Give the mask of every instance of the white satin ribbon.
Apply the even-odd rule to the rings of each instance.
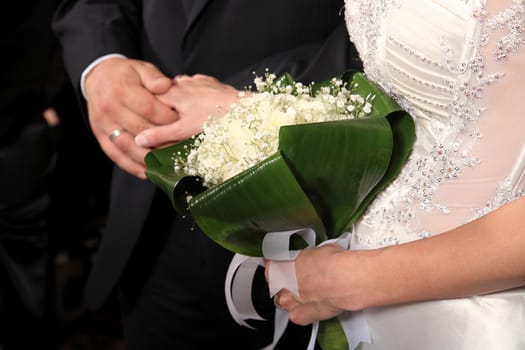
[[[262,250],[264,257],[269,260],[270,269],[269,280],[269,285],[270,297],[273,297],[280,289],[285,288],[289,290],[294,294],[299,295],[295,270],[295,259],[300,251],[298,250],[289,250],[290,240],[293,235],[297,235],[304,239],[309,247],[315,247],[315,232],[309,228],[277,232],[268,232],[263,239]]]
[[[251,289],[255,272],[258,265],[264,266],[263,258],[258,258],[246,256],[239,254],[235,254],[228,269],[225,282],[225,295],[228,308],[234,320],[240,325],[253,329],[245,320],[249,319],[264,320],[256,311],[251,298]]]
[[[304,239],[310,248],[315,246],[315,232],[311,228],[267,233],[263,240],[263,256],[269,260],[270,267],[268,281],[271,298],[284,287],[299,297],[299,293],[295,271],[295,259],[300,251],[296,250],[289,250],[290,239],[292,235],[298,235]],[[254,329],[246,321],[247,319],[264,320],[256,311],[251,298],[251,288],[253,281],[253,277],[258,266],[264,266],[264,259],[236,254],[233,258],[227,273],[225,284],[226,301],[230,312],[235,321],[239,324]],[[365,316],[363,312],[344,312],[337,317],[349,343],[349,349],[354,350],[361,342],[372,343],[371,336]],[[272,343],[263,350],[273,350],[283,334],[289,321],[289,317],[286,311],[276,308],[274,324],[274,337]],[[322,242],[320,246],[331,243],[339,244],[343,249],[348,249],[351,235],[348,231],[338,238]],[[319,321],[312,324],[312,332],[307,350],[313,350],[319,327]]]

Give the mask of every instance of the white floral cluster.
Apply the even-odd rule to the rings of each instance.
[[[365,116],[371,112],[371,105],[365,97],[353,93],[341,80],[333,79],[325,86],[313,93],[312,87],[297,82],[287,85],[277,81],[275,75],[267,73],[264,78],[258,77],[254,81],[258,91],[252,94],[241,94],[239,103],[220,119],[208,121],[204,126],[203,132],[196,136],[185,163],[175,162],[176,171],[182,168],[187,174],[200,177],[207,188],[220,183],[251,167],[274,153],[278,150],[278,136],[280,127],[286,125],[331,121]]]

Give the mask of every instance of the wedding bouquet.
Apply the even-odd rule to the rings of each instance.
[[[350,229],[376,195],[396,177],[408,157],[415,138],[414,124],[411,117],[380,89],[359,72],[349,71],[336,78],[308,85],[296,82],[287,74],[278,78],[271,74],[255,80],[257,91],[241,98],[239,104],[222,118],[207,123],[202,134],[170,147],[153,151],[146,156],[147,178],[167,193],[177,212],[191,215],[200,229],[220,245],[236,253],[257,257],[262,257],[262,242],[266,233],[311,228],[315,233],[316,244],[339,236]],[[321,344],[325,350],[337,342],[327,338],[345,338],[333,323],[325,321],[327,326],[320,329]],[[291,240],[292,249],[305,248],[303,239]]]

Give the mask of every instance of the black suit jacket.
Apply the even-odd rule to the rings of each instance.
[[[65,62],[72,81],[78,85],[81,73],[90,62],[105,54],[116,53],[152,62],[168,75],[201,73],[208,74],[239,88],[251,85],[256,71],[260,76],[266,68],[275,73],[290,72],[297,80],[308,82],[330,77],[352,67],[361,67],[355,49],[349,42],[342,13],[343,0],[216,0],[171,0],[127,1],[80,0],[76,1],[64,1],[55,18],[54,28],[63,46]],[[147,216],[155,190],[150,183],[137,179],[116,168],[113,176],[109,219],[86,290],[87,305],[98,307],[104,302],[119,278],[136,242]]]

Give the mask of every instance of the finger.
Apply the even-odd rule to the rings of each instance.
[[[104,119],[100,119],[100,124],[90,119],[93,131],[102,149],[111,160],[120,167],[136,176],[143,178],[145,169],[144,164],[144,158],[149,150],[137,146],[134,142],[134,136],[128,131],[114,122]],[[125,125],[129,125],[130,118],[128,118]]]
[[[118,91],[112,93],[111,96],[105,96],[102,98],[88,100],[88,114],[91,128],[95,131],[97,131],[102,135],[107,135],[117,128],[122,127],[134,134],[150,127],[156,125],[149,120],[136,112],[141,108],[146,108],[143,106],[149,102],[142,102],[147,99],[140,90],[146,91],[142,88],[135,88],[129,87],[130,97],[127,92],[121,95]],[[134,112],[133,105],[137,105]]]
[[[215,83],[219,82],[216,78],[211,76],[199,73],[196,74],[192,76],[194,78],[193,81],[198,82],[199,80],[211,83]]]
[[[176,110],[176,101],[180,101],[183,97],[184,96],[179,85],[173,85],[169,90],[162,94],[156,95],[156,98],[164,104],[170,107],[171,108]]]
[[[307,325],[313,322],[328,319],[336,316],[341,313],[342,310],[331,307],[322,302],[304,302],[294,294],[284,289],[279,296],[279,305],[289,313],[290,320],[294,323],[300,325]]]
[[[145,87],[149,91],[154,94],[161,94],[167,91],[171,87],[172,83],[171,79],[166,76],[156,67],[152,64],[145,62],[140,62],[135,68],[140,77],[142,83]]]
[[[90,126],[94,133],[98,135],[103,139],[112,133],[115,129],[122,128],[134,135],[155,125],[138,114],[130,110],[125,106],[121,104],[111,105],[105,106],[107,105],[101,103],[97,105],[88,103],[88,111]]]
[[[122,100],[124,107],[143,120],[139,123],[135,118],[135,125],[126,127],[131,132],[135,134],[149,127],[171,123],[178,120],[178,114],[168,105],[159,100],[146,89],[139,87],[130,88],[130,92],[124,96]]]
[[[317,321],[331,317],[322,317],[314,304],[306,304],[304,305],[299,305],[287,311],[288,311],[290,321],[297,325],[304,326],[308,325],[316,321]]]
[[[178,121],[164,126],[153,127],[139,133],[135,138],[135,143],[139,146],[143,147],[156,148],[179,142],[185,140],[202,131],[202,124],[195,123],[195,121],[190,119],[182,119]]]
[[[304,326],[312,323],[318,321],[329,319],[335,317],[341,313],[342,311],[334,308],[328,307],[322,303],[316,302],[312,302],[310,303],[299,303],[295,304],[295,306],[288,310],[289,316],[291,321],[296,324]],[[282,304],[281,300],[280,302],[281,306]]]
[[[149,150],[139,146],[134,142],[134,134],[127,130],[128,128],[132,130],[143,130],[151,125],[135,114],[125,109],[118,115],[122,118],[116,121],[112,121],[108,118],[94,118],[90,119],[92,129],[102,149],[109,158],[117,165],[124,170],[140,178],[145,179],[145,171],[144,158]],[[114,130],[127,129],[111,139],[109,137],[114,131]]]
[[[191,77],[189,75],[181,74],[180,75],[176,75],[173,79],[174,84],[175,83],[182,82],[186,80],[191,80]]]
[[[118,166],[125,171],[141,179],[145,179],[145,167],[143,162],[138,162],[133,158],[140,158],[141,156],[132,157],[119,148],[119,142],[123,142],[120,139],[131,136],[128,134],[123,134],[118,137],[113,139],[112,141],[105,135],[95,135],[102,149],[107,156]]]
[[[285,309],[290,310],[297,306],[297,305],[301,304],[299,297],[287,289],[281,289],[278,294],[279,296],[279,303],[281,307]]]
[[[325,318],[321,316],[321,312],[317,308],[317,304],[303,303],[300,300],[296,295],[285,289],[282,289],[274,298],[274,304],[281,309],[287,311],[289,315],[291,321],[296,324],[304,326],[312,323],[313,322]],[[275,298],[278,298],[276,303]]]
[[[112,143],[116,145],[119,150],[130,158],[134,162],[144,167],[144,158],[149,151],[148,148],[141,147],[137,145],[134,141],[134,135],[127,132],[123,132],[119,137],[111,139],[108,138]]]

